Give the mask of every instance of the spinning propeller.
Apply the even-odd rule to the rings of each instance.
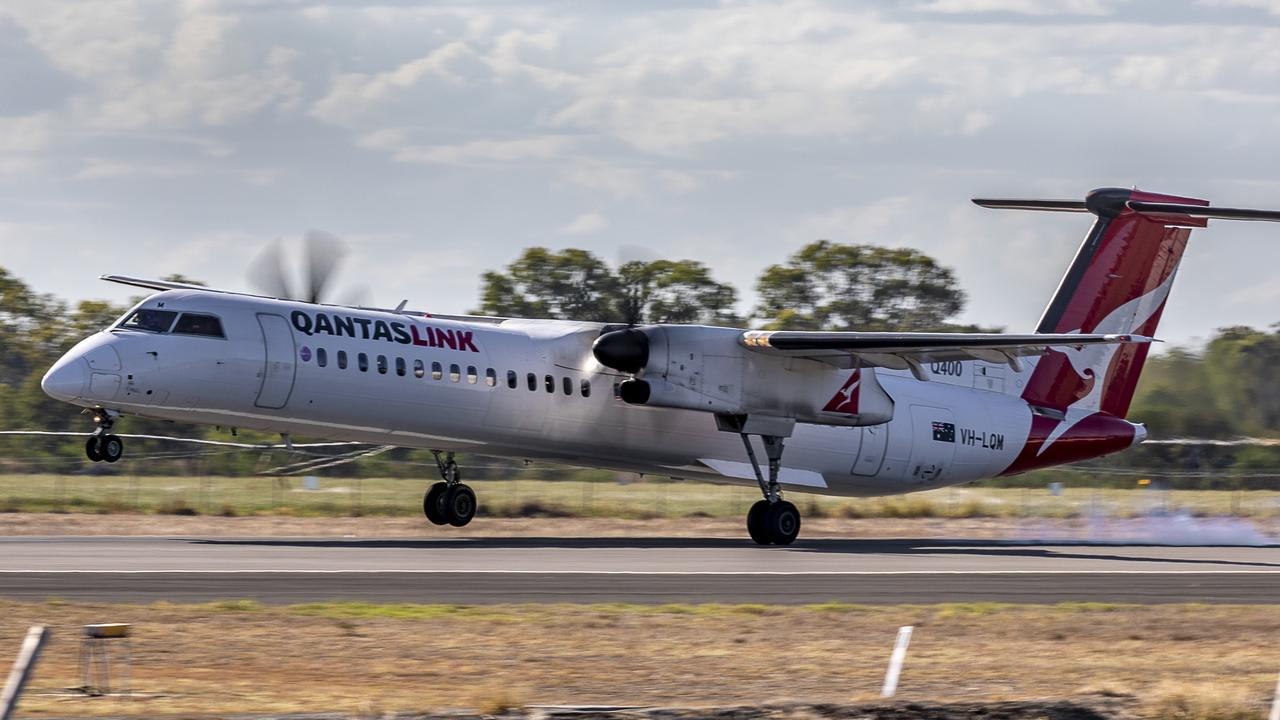
[[[334,277],[348,255],[348,250],[344,243],[334,235],[318,230],[309,230],[304,236],[301,247],[301,263],[286,263],[282,242],[278,239],[269,244],[251,263],[248,270],[248,280],[255,289],[272,297],[302,301],[310,303],[339,302],[332,294],[332,284]],[[300,280],[296,279],[298,274],[289,272],[289,268],[298,265],[302,268]],[[354,301],[339,304],[359,304]],[[364,295],[362,288],[356,295]]]

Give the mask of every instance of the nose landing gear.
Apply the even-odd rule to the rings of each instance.
[[[424,496],[423,508],[424,514],[431,523],[438,525],[449,525],[460,527],[467,525],[474,517],[477,507],[476,495],[470,487],[461,483],[459,469],[452,452],[447,452],[443,461],[439,451],[433,451],[443,480],[432,485]]]
[[[100,410],[95,413],[94,419],[97,424],[97,430],[87,439],[85,449],[87,458],[93,462],[105,461],[111,464],[122,458],[124,445],[122,439],[109,432],[114,423],[115,415],[109,411]]]

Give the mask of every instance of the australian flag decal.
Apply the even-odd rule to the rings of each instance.
[[[933,421],[932,424],[932,435],[934,441],[955,443],[955,425],[951,423]]]

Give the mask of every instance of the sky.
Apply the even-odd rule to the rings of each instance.
[[[481,272],[505,266],[526,246],[586,248],[613,264],[640,256],[699,260],[740,291],[742,312],[751,311],[758,272],[816,239],[920,248],[954,269],[970,300],[959,321],[1030,332],[1089,224],[1088,216],[982,210],[967,202],[975,196],[1080,198],[1094,187],[1123,186],[1200,197],[1228,206],[1280,208],[1280,0],[904,0],[900,2],[396,3],[222,0],[100,0],[90,3],[7,0],[0,8],[0,264],[41,291],[67,298],[127,299],[137,291],[96,280],[104,272],[153,278],[177,272],[228,289],[249,290],[245,271],[264,246],[280,237],[290,249],[310,227],[343,237],[352,250],[339,284],[372,304],[454,313],[477,309]],[[1172,343],[1197,343],[1227,324],[1267,327],[1280,320],[1280,224],[1216,222],[1193,235],[1158,335]]]

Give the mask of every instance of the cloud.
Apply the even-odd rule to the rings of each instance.
[[[432,78],[456,85],[466,84],[464,63],[477,57],[466,42],[452,41],[422,57],[403,63],[388,71],[380,73],[343,73],[334,77],[329,93],[311,106],[310,114],[320,119],[337,124],[352,124],[405,92]]]
[[[474,308],[479,274],[533,244],[555,245],[586,214],[606,218],[610,245],[658,245],[665,256],[698,258],[739,288],[747,307],[757,271],[818,237],[921,247],[956,268],[971,297],[969,321],[1030,327],[1084,231],[1077,223],[1039,215],[982,213],[966,204],[976,194],[1080,196],[1092,187],[1139,182],[1156,190],[1205,195],[1225,204],[1268,206],[1276,198],[1273,162],[1280,145],[1280,26],[1267,20],[1276,0],[1209,0],[1178,7],[1119,0],[914,0],[909,3],[807,0],[619,6],[606,12],[579,6],[364,4],[321,0],[261,4],[253,0],[110,0],[73,6],[36,0],[10,0],[0,12],[0,217],[23,226],[54,227],[40,238],[66,261],[54,269],[27,255],[6,254],[4,262],[45,289],[74,298],[105,292],[83,281],[102,271],[100,247],[111,246],[133,273],[163,275],[166,262],[200,262],[204,277],[241,278],[240,260],[215,250],[316,226],[367,239],[365,269],[381,292],[446,312]],[[1233,303],[1224,289],[1267,287],[1275,231],[1222,224],[1209,244],[1193,240],[1161,333],[1172,339],[1205,335],[1226,321],[1265,325],[1275,320],[1272,303]],[[164,257],[156,249],[190,243],[195,255]]]
[[[915,6],[918,11],[951,14],[1005,12],[1035,16],[1058,15],[1089,15],[1098,16],[1111,14],[1111,9],[1104,0],[931,0]]]
[[[560,228],[559,232],[568,235],[585,235],[598,233],[608,228],[608,221],[603,215],[596,213],[587,213],[578,216],[568,224]]]
[[[1280,15],[1280,0],[1196,0],[1196,4],[1212,8],[1250,8],[1263,10],[1275,15]]]
[[[573,144],[573,138],[551,135],[505,140],[484,139],[453,145],[428,146],[407,144],[408,133],[401,129],[387,129],[374,132],[361,139],[361,145],[366,148],[389,150],[395,161],[409,163],[455,165],[507,163],[530,161],[545,161],[559,156]]]
[[[47,113],[14,117],[0,117],[0,154],[27,153],[36,153],[46,148],[52,139],[54,119],[52,115]]]
[[[92,159],[87,162],[84,167],[73,176],[76,180],[90,180],[117,179],[129,177],[171,178],[194,172],[192,168],[172,165],[164,166],[152,166],[99,159]]]
[[[793,243],[799,244],[824,239],[842,243],[873,244],[897,247],[911,243],[907,238],[885,237],[884,231],[916,211],[907,196],[894,196],[881,199],[865,205],[836,208],[802,217],[788,233]]]

